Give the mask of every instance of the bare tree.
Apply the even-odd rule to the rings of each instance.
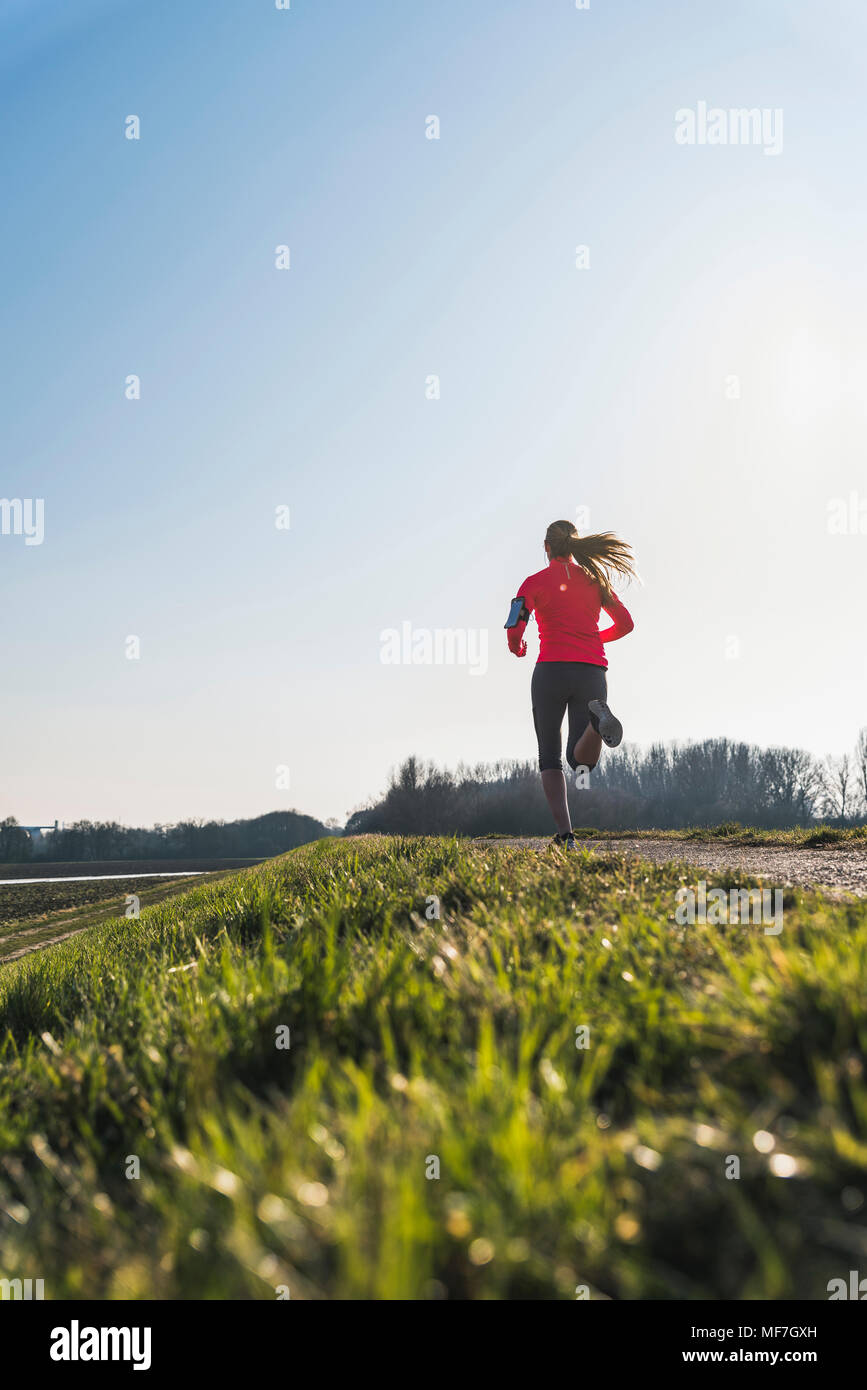
[[[855,774],[860,796],[860,808],[861,814],[867,817],[867,725],[859,730],[855,753]]]
[[[809,823],[817,809],[817,803],[823,791],[823,769],[814,756],[804,750],[794,748],[774,747],[765,751],[761,756],[762,775],[765,783],[768,809],[780,825],[801,824]]]
[[[839,757],[827,757],[825,765],[825,798],[826,810],[832,815],[838,815],[841,827],[845,825],[847,811],[850,801],[850,787],[852,776],[852,770],[849,755],[844,754]]]

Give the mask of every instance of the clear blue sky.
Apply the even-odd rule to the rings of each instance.
[[[535,754],[528,689],[532,666],[508,656],[501,625],[518,581],[541,565],[544,526],[589,507],[591,529],[615,529],[635,544],[644,585],[625,592],[637,630],[611,649],[610,697],[634,742],[719,734],[841,753],[865,719],[864,581],[867,535],[828,533],[829,502],[867,493],[864,447],[867,201],[863,195],[865,10],[853,3],[595,0],[582,12],[570,0],[296,1],[283,12],[271,0],[5,1],[0,24],[4,300],[2,496],[45,499],[44,543],[1,534],[3,682],[0,813],[30,820],[114,817],[127,823],[254,814],[284,806],[339,818],[385,785],[389,768],[411,752],[452,764]],[[380,633],[407,620],[416,628],[487,630],[491,653],[483,676],[459,666],[383,665]],[[675,112],[698,105],[783,110],[784,149],[677,144]],[[275,247],[291,246],[291,270],[275,269]],[[125,399],[125,379],[141,376],[141,400]],[[291,530],[275,529],[277,506],[291,508]],[[441,399],[425,399],[428,375],[440,376]],[[140,117],[141,139],[125,139],[127,116]],[[576,269],[576,245],[590,246],[590,268]],[[127,636],[141,638],[140,660],[126,659]],[[440,118],[440,140],[425,138],[427,116]],[[290,768],[289,790],[274,786],[279,765]]]

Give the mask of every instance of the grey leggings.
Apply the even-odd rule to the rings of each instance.
[[[541,770],[561,770],[561,730],[564,715],[568,709],[569,721],[566,759],[571,769],[576,769],[573,753],[574,747],[590,722],[598,729],[598,720],[588,709],[588,701],[594,699],[607,700],[606,668],[594,664],[566,661],[536,662],[531,685],[532,710],[539,751],[539,766]]]

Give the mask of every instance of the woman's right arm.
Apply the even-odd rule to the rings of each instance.
[[[522,597],[526,614],[514,627],[507,629],[507,639],[510,652],[519,657],[523,657],[527,650],[526,643],[523,639],[529,617],[533,610],[534,604],[528,592],[529,582],[525,581],[516,592],[516,597]]]

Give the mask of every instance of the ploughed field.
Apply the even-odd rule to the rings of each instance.
[[[0,863],[0,887],[4,880],[27,878],[71,878],[84,875],[98,875],[105,876],[152,873],[191,872],[208,872],[246,867],[262,861],[260,857],[215,859],[211,858],[199,859],[191,858],[181,860],[165,859],[137,860],[66,861],[32,860],[25,863]]]
[[[152,889],[172,892],[130,921],[116,912],[66,940],[0,966],[0,1266],[7,1278],[44,1278],[46,1298],[576,1298],[828,1298],[828,1281],[847,1277],[867,1248],[866,900],[785,886],[780,933],[752,924],[679,923],[676,896],[696,875],[686,864],[606,851],[578,852],[436,838],[371,837],[317,842],[243,872]],[[751,887],[741,869],[706,868],[708,887]]]
[[[30,942],[50,943],[71,926],[76,928],[126,913],[128,895],[135,895],[143,902],[160,901],[165,895],[164,888],[174,882],[174,875],[183,885],[185,875],[218,875],[257,863],[260,859],[192,859],[185,860],[123,860],[56,862],[36,860],[23,864],[0,864],[0,962],[18,948],[12,937],[22,931]],[[87,910],[94,907],[101,909],[95,915]]]
[[[10,883],[0,876],[0,963],[63,939],[98,922],[124,916],[134,906],[128,899],[137,897],[141,908],[163,900],[188,887],[193,880],[184,876],[194,862],[150,861],[163,864],[161,869],[142,868],[140,860],[134,866],[121,861],[108,861],[104,864],[82,863],[55,865],[49,867],[84,876],[104,872],[107,876],[68,882],[59,881]],[[209,878],[220,877],[235,866],[231,863],[215,872],[212,861],[195,861],[210,865]],[[22,869],[29,866],[3,865],[4,870],[13,869],[4,878],[23,878]],[[178,878],[145,876],[154,873],[172,875],[176,871]],[[38,865],[40,871],[49,866]]]

